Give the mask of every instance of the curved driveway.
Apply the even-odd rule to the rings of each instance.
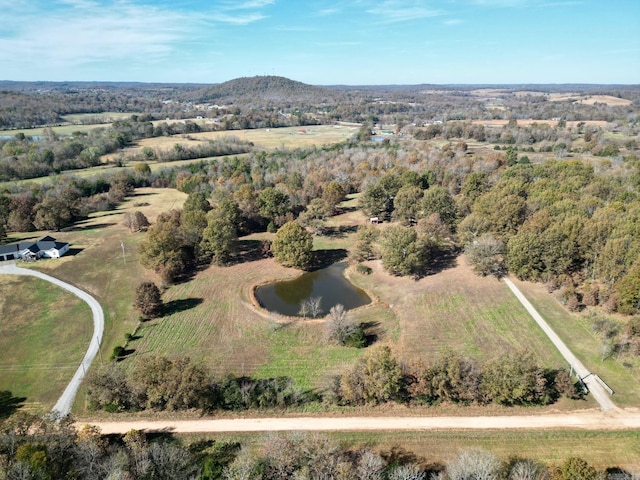
[[[556,347],[568,363],[572,366],[576,373],[586,385],[593,397],[599,404],[603,411],[609,410],[617,408],[605,390],[597,381],[594,376],[574,354],[569,349],[532,305],[515,285],[512,281],[505,277],[504,281],[532,317]]]
[[[104,330],[104,314],[100,305],[94,297],[74,286],[38,271],[17,267],[15,263],[6,263],[0,266],[0,274],[23,275],[33,276],[44,280],[54,284],[66,290],[80,298],[90,306],[92,313],[94,325],[94,330],[92,338],[86,353],[80,365],[76,371],[72,379],[52,409],[53,412],[65,416],[69,414],[77,392],[99,349]]]

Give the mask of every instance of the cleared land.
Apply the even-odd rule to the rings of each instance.
[[[81,132],[85,133],[98,127],[104,127],[108,126],[115,121],[129,118],[133,113],[119,112],[102,112],[104,113],[86,114],[68,114],[63,117],[65,122],[51,127],[54,133],[58,135],[70,135],[75,132]],[[49,127],[38,127],[34,128],[4,130],[0,130],[0,135],[14,135],[19,133],[23,133],[28,136],[42,136],[44,129]]]
[[[9,390],[14,397],[26,398],[25,404],[29,409],[46,411],[51,408],[73,375],[83,357],[92,333],[91,311],[87,305],[75,296],[43,280],[13,276],[0,276],[0,349],[2,356],[0,363],[0,390]]]
[[[358,131],[359,127],[339,125],[317,125],[313,126],[272,128],[263,129],[231,130],[174,135],[169,137],[154,137],[140,140],[135,146],[125,149],[121,152],[127,155],[138,153],[145,147],[160,150],[171,150],[176,143],[185,146],[192,146],[205,143],[211,140],[219,140],[225,137],[235,137],[243,141],[253,142],[258,148],[269,149],[292,149],[313,146],[318,146],[342,142],[350,138]],[[105,161],[114,158],[120,154],[112,154],[102,157]]]

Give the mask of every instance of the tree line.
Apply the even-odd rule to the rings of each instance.
[[[88,377],[88,395],[90,406],[112,412],[148,410],[200,410],[204,412],[253,408],[284,408],[316,402],[325,402],[343,405],[374,405],[389,402],[432,405],[444,402],[463,404],[542,405],[554,403],[560,397],[579,398],[582,394],[565,370],[551,370],[537,366],[531,355],[525,352],[515,352],[482,365],[478,362],[449,351],[444,352],[429,365],[415,364],[402,365],[387,346],[378,346],[367,350],[353,366],[331,380],[327,393],[300,390],[289,377],[256,379],[231,375],[218,379],[202,364],[185,357],[172,358],[151,356],[138,363],[133,370],[124,369],[118,362],[112,362],[93,371]]]

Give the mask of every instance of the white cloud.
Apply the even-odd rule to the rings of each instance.
[[[174,43],[188,35],[190,27],[196,19],[190,19],[179,13],[146,6],[142,7],[126,3],[119,3],[108,9],[84,1],[82,7],[77,0],[65,2],[73,7],[51,12],[29,12],[20,19],[20,27],[9,36],[0,39],[0,63],[12,65],[29,65],[44,71],[49,67],[72,67],[88,63],[127,59],[133,62],[144,62],[161,59],[171,52]]]
[[[265,16],[259,13],[244,14],[238,15],[233,15],[220,12],[221,13],[213,13],[210,17],[211,20],[223,23],[227,23],[237,25],[247,25],[266,18]]]
[[[245,10],[260,9],[274,4],[276,0],[247,0],[239,2],[235,1],[231,1],[223,2],[222,8],[226,10]]]
[[[463,23],[465,22],[461,19],[453,18],[454,19],[450,19],[443,21],[444,26],[445,25],[450,26],[458,25]]]
[[[383,23],[395,23],[415,20],[443,15],[442,11],[431,8],[426,5],[424,1],[414,0],[410,2],[395,0],[384,0],[367,9],[368,13],[378,16]]]

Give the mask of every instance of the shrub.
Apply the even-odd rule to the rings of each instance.
[[[372,273],[372,269],[366,265],[358,264],[356,267],[356,271],[361,274],[368,275],[369,275]]]

